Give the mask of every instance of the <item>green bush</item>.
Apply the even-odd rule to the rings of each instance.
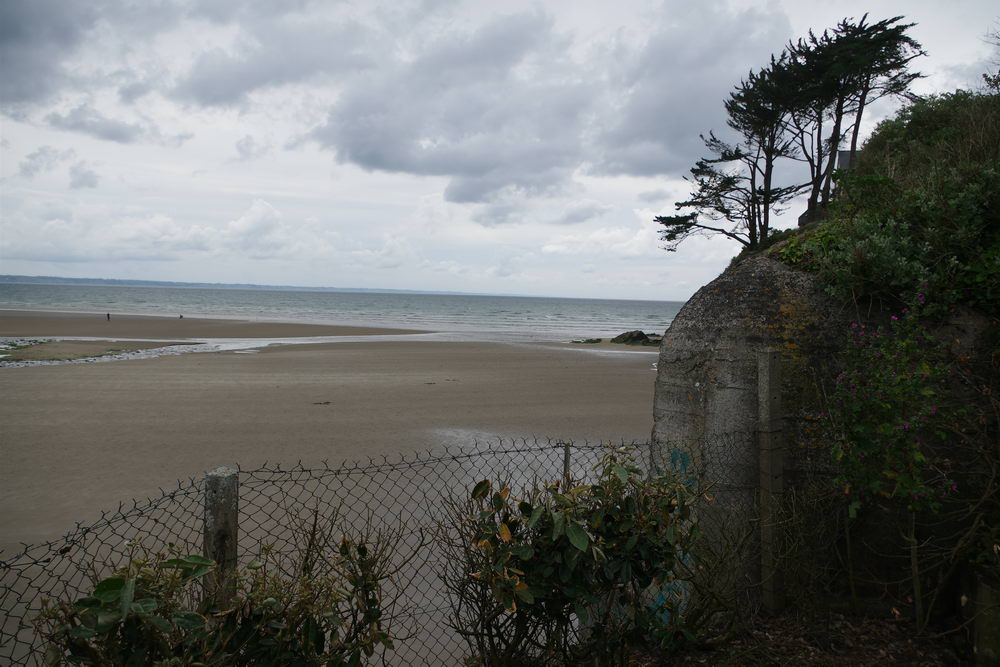
[[[216,568],[214,562],[197,555],[146,554],[139,544],[132,547],[128,565],[97,583],[92,593],[75,601],[50,603],[34,623],[48,640],[47,663],[112,666],[154,665],[161,667],[188,665],[359,665],[379,647],[392,648],[382,584],[398,569],[392,563],[393,536],[367,534],[359,538],[332,539],[332,525],[314,517],[304,544],[297,551],[298,559],[286,575],[268,547],[263,548],[260,559],[235,572],[236,596],[222,608],[212,608],[205,576]]]
[[[893,118],[881,123],[866,143],[857,171],[861,175],[878,174],[892,178],[904,189],[924,184],[936,174],[943,174],[952,169],[967,172],[1000,159],[1000,95],[960,91],[926,98],[906,106]]]
[[[862,524],[873,516],[880,517],[882,534],[901,537],[900,543],[867,553],[866,571],[881,570],[881,576],[858,577],[907,602],[919,629],[958,611],[955,573],[975,567],[982,572],[998,564],[995,525],[1000,514],[997,389],[997,348],[987,335],[1000,315],[1000,95],[958,92],[917,101],[877,127],[856,167],[838,174],[838,190],[828,218],[772,251],[780,260],[815,273],[831,295],[856,314],[838,354],[826,360],[830,381],[825,387],[824,424],[838,484],[853,513],[863,508]],[[852,592],[855,584],[848,548],[847,566]],[[958,320],[971,323],[959,334],[954,327]]]
[[[947,409],[942,406],[948,373],[937,343],[919,323],[919,312],[905,308],[897,315],[892,315],[887,326],[869,327],[859,322],[851,322],[844,368],[837,377],[830,398],[830,418],[837,430],[831,450],[838,465],[838,479],[855,510],[862,504],[889,498],[897,500],[910,510],[938,510],[956,487],[938,454],[947,435],[941,428]]]
[[[595,485],[549,484],[531,489],[523,499],[515,498],[509,486],[482,481],[473,489],[471,500],[457,516],[459,539],[452,542],[455,567],[445,581],[455,594],[454,625],[473,645],[482,664],[566,664],[595,661],[599,664],[624,664],[630,648],[656,639],[668,643],[685,630],[675,572],[688,561],[697,532],[690,514],[696,495],[687,484],[669,474],[646,478],[625,452],[612,450],[602,461]]]
[[[959,92],[914,103],[880,125],[867,143],[858,168],[839,174],[837,198],[829,218],[816,233],[791,241],[777,253],[783,261],[817,272],[831,293],[843,299],[874,298],[904,303],[919,291],[940,309],[957,304],[978,306],[995,313],[1000,302],[1000,96]]]

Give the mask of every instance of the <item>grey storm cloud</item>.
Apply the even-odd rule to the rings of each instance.
[[[364,52],[369,45],[363,28],[350,22],[335,24],[307,20],[297,17],[290,17],[255,26],[237,54],[215,48],[200,56],[172,93],[175,97],[205,106],[222,106],[240,104],[249,93],[261,88],[299,82],[320,74],[335,74],[354,71],[371,66],[373,60]]]
[[[570,205],[563,212],[554,222],[563,225],[569,225],[582,223],[592,219],[600,217],[612,209],[612,207],[591,201],[585,201]]]
[[[522,222],[525,210],[522,204],[505,201],[488,203],[478,206],[472,216],[473,221],[486,227],[493,227],[506,224],[513,224]]]
[[[195,100],[211,104],[236,100],[247,90],[270,80],[280,82],[300,78],[295,71],[337,66],[339,45],[354,38],[349,30],[340,36],[315,26],[282,31],[281,17],[316,4],[313,0],[290,0],[272,3],[255,0],[210,0],[194,2],[130,2],[126,0],[88,0],[84,2],[57,0],[3,0],[0,4],[0,62],[4,68],[0,81],[0,103],[10,114],[20,106],[43,103],[68,87],[88,87],[88,81],[76,81],[65,66],[99,21],[124,34],[142,35],[146,40],[174,26],[186,17],[228,24],[236,20],[261,27],[260,32],[264,37],[246,61],[228,60],[211,53],[202,57],[199,68],[192,71],[182,85],[182,92]],[[119,95],[123,101],[130,102],[154,89],[153,83],[140,77],[121,86]],[[329,39],[325,53],[317,49],[324,38]]]
[[[119,98],[124,102],[131,103],[143,96],[153,91],[153,89],[149,82],[143,81],[134,81],[119,87]]]
[[[212,48],[197,55],[189,69],[172,77],[163,66],[148,62],[142,72],[121,68],[108,75],[122,101],[131,102],[156,89],[177,100],[208,107],[243,106],[254,91],[301,82],[332,86],[338,100],[308,136],[343,161],[369,170],[447,177],[444,196],[450,202],[501,203],[519,197],[559,194],[581,167],[595,174],[683,175],[703,149],[698,135],[723,125],[722,99],[750,66],[762,64],[786,40],[791,28],[778,6],[733,11],[721,0],[698,3],[663,3],[643,42],[626,36],[609,43],[596,43],[572,56],[573,38],[559,31],[556,18],[542,9],[494,16],[460,29],[428,10],[412,16],[410,29],[389,20],[389,9],[369,15],[364,24],[316,2],[268,3],[239,0],[188,3],[163,1],[144,8],[114,0],[64,4],[53,0],[10,0],[0,3],[0,54],[4,55],[3,101],[41,101],[71,83],[62,68],[99,17],[119,30],[150,37],[186,18],[236,27],[238,38],[230,49]],[[190,134],[166,137],[153,124],[111,118],[86,103],[69,110],[51,111],[44,117],[51,126],[121,143],[155,142],[179,146]],[[244,139],[235,147],[241,159],[256,157],[264,147]]]
[[[50,146],[42,146],[25,157],[19,164],[19,173],[22,177],[30,179],[43,172],[50,171],[58,167],[61,163],[74,157],[75,153],[71,150],[62,151]]]
[[[218,23],[230,23],[234,18],[255,20],[271,18],[275,15],[304,10],[314,5],[318,4],[319,0],[281,0],[281,2],[262,2],[258,0],[208,0],[195,3],[189,7],[189,12],[193,15],[203,17]]]
[[[339,160],[353,163],[367,169],[451,177],[444,196],[452,202],[484,202],[511,191],[539,194],[559,189],[579,162],[584,114],[595,91],[574,71],[559,63],[560,50],[551,19],[538,11],[496,18],[473,32],[440,38],[410,60],[399,60],[348,89],[326,119],[311,135],[320,145],[336,151]],[[529,77],[520,75],[517,70],[544,62],[548,69]]]
[[[70,175],[70,187],[74,189],[87,188],[96,188],[99,182],[99,178],[97,173],[89,167],[85,161],[81,161],[71,166],[69,171]]]
[[[112,119],[106,117],[96,110],[85,105],[81,105],[64,114],[52,113],[45,118],[51,125],[59,129],[84,133],[100,139],[123,143],[132,143],[143,137],[147,133],[142,126]]]
[[[698,135],[724,128],[723,100],[750,68],[765,66],[771,54],[779,50],[791,31],[787,18],[778,7],[754,8],[731,12],[718,0],[698,3],[673,3],[642,49],[624,57],[614,73],[614,84],[622,93],[613,112],[607,114],[608,123],[596,140],[595,172],[649,176],[682,173],[693,164],[692,156],[705,151]]]
[[[99,139],[124,144],[131,144],[141,142],[149,142],[178,148],[195,135],[189,131],[175,134],[165,134],[155,124],[148,122],[140,124],[110,118],[87,104],[82,104],[65,113],[51,112],[45,118],[50,126],[61,130],[80,133]]]
[[[670,193],[664,189],[655,189],[653,190],[645,191],[638,193],[638,199],[645,203],[654,203],[662,201],[670,197]]]
[[[0,102],[8,108],[21,104],[43,101],[59,90],[65,82],[62,64],[75,50],[100,13],[100,2],[65,2],[61,0],[4,0],[0,5],[0,60],[4,72],[0,79]]]
[[[250,135],[246,135],[235,143],[236,150],[241,161],[248,161],[266,154],[270,149],[269,145],[260,143]]]
[[[381,68],[346,91],[311,136],[340,159],[367,169],[449,177],[444,197],[451,202],[489,202],[519,193],[531,196],[558,193],[581,165],[594,173],[650,176],[683,174],[703,150],[699,135],[724,124],[722,101],[751,63],[763,64],[791,31],[786,18],[777,8],[732,11],[720,0],[694,4],[674,3],[664,9],[647,42],[633,43],[628,41],[595,47],[584,62],[569,62],[553,18],[539,11],[496,18],[473,32],[436,40],[412,57]]]

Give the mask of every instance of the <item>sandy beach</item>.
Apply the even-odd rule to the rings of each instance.
[[[595,441],[646,440],[649,435],[656,349],[571,345],[431,341],[414,338],[270,346],[255,351],[200,353],[103,363],[0,368],[0,446],[4,462],[0,469],[0,546],[8,557],[18,542],[35,543],[62,535],[77,521],[87,523],[122,501],[159,494],[157,490],[221,465],[356,460],[499,437],[540,437]],[[399,330],[169,318],[65,314],[0,312],[0,336],[61,336],[141,338],[160,341],[220,337],[233,338],[400,334]]]

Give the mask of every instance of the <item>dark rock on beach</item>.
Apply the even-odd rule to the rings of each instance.
[[[661,337],[654,334],[647,334],[639,330],[633,330],[619,335],[610,340],[613,343],[636,345],[660,345]]]

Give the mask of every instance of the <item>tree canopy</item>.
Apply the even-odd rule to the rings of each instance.
[[[851,159],[855,155],[865,106],[887,95],[903,96],[919,74],[908,71],[909,62],[923,53],[919,44],[905,33],[914,23],[901,23],[901,16],[868,24],[867,13],[860,20],[844,19],[833,29],[792,42],[764,68],[749,72],[724,101],[728,127],[735,133],[736,141],[728,142],[711,132],[701,138],[711,156],[698,160],[687,179],[694,187],[690,198],[675,205],[679,214],[654,218],[664,228],[659,232],[669,252],[691,235],[723,235],[753,249],[768,239],[772,215],[780,211],[796,195],[809,192],[806,219],[815,219],[830,199],[837,153],[849,137]],[[775,181],[776,165],[786,159],[806,166],[806,178],[781,185]]]

